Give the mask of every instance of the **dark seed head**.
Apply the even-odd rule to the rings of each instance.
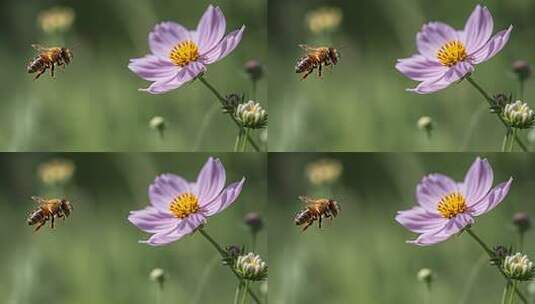
[[[518,76],[521,81],[523,81],[531,77],[532,73],[532,69],[530,65],[527,61],[522,60],[518,60],[514,62],[513,61],[512,68],[513,72]]]
[[[531,226],[531,219],[527,213],[523,212],[519,212],[513,215],[513,224],[515,225],[519,232],[523,233],[529,230]]]
[[[249,60],[249,61],[245,63],[244,68],[246,73],[248,74],[252,81],[256,81],[260,80],[263,76],[264,72],[264,68],[262,64],[259,61],[255,60]]]

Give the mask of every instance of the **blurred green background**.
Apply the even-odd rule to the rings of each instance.
[[[530,0],[448,1],[406,0],[354,1],[300,0],[290,1],[272,0],[269,6],[269,47],[271,131],[269,151],[499,151],[504,132],[503,127],[496,117],[487,113],[485,100],[467,82],[455,85],[439,93],[423,96],[404,91],[418,84],[402,75],[394,68],[397,59],[411,56],[416,51],[415,36],[425,22],[443,21],[458,29],[463,29],[466,20],[478,3],[488,6],[494,16],[495,32],[505,29],[512,23],[515,27],[507,47],[491,61],[477,66],[474,78],[492,93],[505,92],[517,93],[518,85],[510,70],[511,63],[517,59],[524,59],[535,63],[535,45],[531,41],[535,34],[535,2]],[[331,45],[341,50],[341,62],[331,71],[327,70],[322,80],[313,75],[303,82],[294,71],[295,62],[303,53],[297,45],[303,43],[313,45]],[[308,13],[323,7],[336,7],[343,16],[340,26],[327,33],[315,33],[309,29],[306,20]],[[418,118],[425,115],[433,117],[436,127],[430,140],[416,126]],[[534,94],[532,79],[526,86],[527,103]]]
[[[174,173],[193,181],[209,155],[201,153],[191,154],[123,154],[119,155],[101,154],[41,154],[0,154],[0,169],[3,173],[0,189],[0,210],[2,220],[0,224],[0,302],[10,304],[43,303],[155,303],[157,284],[149,280],[149,274],[154,267],[162,267],[169,274],[160,303],[230,303],[233,299],[236,280],[227,268],[222,266],[215,250],[199,235],[190,236],[164,247],[151,247],[137,242],[148,238],[149,234],[142,232],[126,220],[129,211],[143,208],[148,204],[147,189],[157,174]],[[248,179],[240,197],[233,206],[209,220],[205,230],[223,245],[242,244],[250,248],[251,237],[242,220],[248,212],[265,212],[267,194],[265,154],[214,154],[222,160],[226,169],[227,183],[239,180],[243,175]],[[73,213],[65,222],[58,221],[53,232],[47,225],[35,234],[26,223],[27,213],[37,206],[28,198],[33,195],[51,196],[61,191],[74,205]],[[76,167],[72,180],[62,190],[45,187],[38,177],[37,172],[40,164],[59,157],[71,160]],[[266,256],[266,232],[260,232],[257,253]]]
[[[397,211],[411,208],[415,202],[416,185],[424,175],[437,172],[448,175],[458,181],[462,181],[466,171],[478,155],[472,154],[289,154],[269,154],[269,236],[271,269],[270,286],[270,304],[295,303],[424,303],[425,285],[416,279],[417,272],[424,267],[432,268],[436,276],[432,289],[432,304],[499,303],[504,282],[500,274],[488,264],[480,247],[467,234],[452,238],[441,244],[426,248],[404,243],[417,236],[393,221]],[[535,165],[535,156],[526,154],[480,154],[488,158],[494,170],[495,184],[514,176],[514,182],[507,198],[493,211],[478,218],[473,230],[490,245],[513,245],[517,238],[511,222],[512,215],[521,210],[535,216],[535,207],[532,203],[535,192],[535,182],[532,169]],[[341,203],[341,214],[331,222],[327,220],[321,232],[315,224],[303,233],[293,223],[294,216],[304,206],[296,198],[302,194],[314,197],[330,197]],[[331,169],[314,174],[315,186],[308,179],[305,170],[310,171],[309,164],[325,158],[334,159],[343,171],[338,179]],[[526,233],[526,253],[534,257],[533,231]],[[318,176],[330,176],[331,184],[318,184]],[[535,299],[535,295],[531,294],[531,304]]]
[[[201,83],[193,83],[164,95],[155,96],[144,92],[138,92],[138,88],[146,88],[150,83],[141,79],[127,68],[129,59],[143,56],[149,52],[147,38],[154,25],[162,21],[175,21],[193,30],[209,4],[220,5],[227,19],[227,32],[237,29],[244,23],[247,27],[242,42],[232,54],[219,63],[210,66],[206,78],[224,94],[239,93],[251,94],[251,84],[243,70],[243,64],[250,59],[265,60],[267,55],[266,0],[176,1],[172,0],[104,1],[48,1],[32,0],[28,1],[6,0],[0,2],[0,66],[0,79],[4,89],[0,91],[2,106],[0,113],[0,150],[9,151],[231,151],[238,130],[232,121],[220,112],[217,100]],[[31,46],[35,42],[46,46],[65,45],[73,49],[74,61],[64,72],[58,71],[55,81],[45,74],[35,82],[26,72],[26,63],[36,55]],[[56,6],[71,7],[76,15],[73,25],[66,33],[50,35],[41,30],[37,21],[39,13]],[[156,131],[149,129],[150,118],[160,115],[166,119],[168,127],[164,140],[160,139]],[[266,107],[266,82],[260,80],[256,99]]]

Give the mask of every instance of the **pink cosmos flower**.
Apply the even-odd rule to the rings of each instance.
[[[409,58],[399,59],[396,65],[396,69],[409,78],[421,82],[415,89],[407,89],[420,94],[428,94],[441,90],[462,79],[474,71],[474,66],[488,60],[501,51],[508,41],[512,30],[512,25],[506,30],[501,31],[491,38],[493,30],[493,17],[487,8],[478,5],[469,18],[463,30],[458,31],[446,24],[439,22],[433,22],[426,24],[416,36],[418,53]]]
[[[420,234],[417,239],[409,242],[420,246],[426,246],[439,243],[458,233],[473,223],[475,217],[486,213],[495,208],[505,197],[509,191],[512,179],[500,184],[492,189],[493,179],[493,171],[486,159],[477,158],[467,173],[462,183],[457,183],[449,177],[439,174],[432,174],[424,177],[417,187],[416,192],[416,197],[418,205],[408,210],[398,212],[395,220],[410,231]]]
[[[154,30],[149,35],[149,46],[151,53],[141,58],[131,59],[128,67],[141,78],[154,82],[146,89],[140,89],[153,94],[161,94],[173,90],[194,79],[206,70],[206,66],[222,59],[232,52],[238,45],[241,40],[245,27],[232,32],[225,36],[226,24],[225,18],[220,8],[210,5],[200,20],[196,30],[191,31],[176,22],[163,22],[155,26]]]
[[[146,241],[140,241],[153,246],[161,246],[175,241],[193,232],[206,222],[207,218],[221,212],[232,204],[238,197],[245,182],[245,178],[238,182],[228,185],[225,189],[225,170],[219,159],[209,158],[201,170],[196,181],[192,183],[187,181],[181,177],[171,174],[163,174],[156,178],[149,188],[149,197],[151,205],[141,210],[131,211],[128,220],[142,230],[154,234]]]

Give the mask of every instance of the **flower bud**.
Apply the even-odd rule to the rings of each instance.
[[[427,268],[422,268],[422,269],[418,271],[417,276],[418,281],[428,284],[431,284],[434,277],[434,275],[431,269]]]
[[[517,253],[506,257],[503,264],[503,270],[505,274],[509,279],[523,281],[531,280],[535,275],[535,269],[533,266],[533,264],[526,255],[522,255],[521,253]]]
[[[501,245],[500,245],[493,247],[492,256],[489,263],[492,265],[502,265],[504,260],[507,256],[511,255],[512,249]]]
[[[520,233],[524,233],[530,229],[531,225],[531,220],[528,214],[524,212],[519,212],[513,215],[513,223]]]
[[[165,282],[167,276],[164,270],[160,268],[156,268],[152,270],[149,276],[150,280],[157,283],[160,287],[162,289]]]
[[[263,226],[263,222],[262,218],[258,213],[253,212],[246,214],[246,215],[244,219],[245,224],[249,227],[252,233],[255,234],[262,230]]]
[[[343,165],[339,160],[326,158],[315,161],[308,164],[305,169],[305,173],[307,177],[311,184],[319,186],[319,185],[330,184],[336,182],[343,173]]]
[[[246,103],[239,104],[236,110],[235,114],[235,118],[240,122],[242,126],[246,128],[257,129],[263,128],[267,125],[268,115],[266,111],[265,111],[260,104],[251,100]]]
[[[512,68],[513,72],[517,75],[520,81],[524,81],[532,76],[532,69],[530,65],[527,61],[522,60],[518,60],[514,62],[513,61]]]
[[[525,103],[519,100],[516,101],[516,102],[506,105],[503,111],[502,115],[505,122],[511,127],[521,129],[526,129],[532,127],[535,123],[535,114],[531,108]]]
[[[166,129],[166,123],[164,118],[160,116],[156,116],[152,118],[149,123],[150,128],[151,128],[159,132],[160,136],[163,137]]]
[[[490,111],[493,113],[500,114],[503,112],[506,105],[512,103],[512,96],[510,93],[509,95],[502,93],[500,93],[493,96],[493,101],[490,107]]]
[[[318,34],[324,32],[333,32],[338,29],[343,19],[343,13],[341,9],[337,7],[322,7],[307,13],[305,21],[308,28],[311,32]]]
[[[64,184],[68,182],[73,176],[76,168],[73,162],[69,160],[65,159],[53,159],[39,165],[38,170],[38,175],[40,179],[44,184],[49,185],[53,185]]]
[[[432,118],[428,116],[423,116],[419,118],[417,122],[417,125],[420,130],[424,131],[430,136],[432,131],[434,127],[434,124]]]
[[[44,32],[49,34],[68,31],[71,27],[75,19],[75,13],[73,9],[69,7],[61,7],[57,6],[43,11],[39,13],[37,20],[40,27]]]
[[[240,104],[244,103],[244,97],[243,95],[233,94],[235,93],[228,95],[225,97],[225,101],[223,103],[222,109],[223,113],[235,113],[237,108]]]
[[[262,259],[259,255],[255,255],[255,254],[251,252],[247,254],[239,256],[237,260],[235,265],[235,269],[242,279],[246,280],[255,281],[259,281],[264,280],[267,276],[268,271],[268,267],[266,263]]]
[[[225,252],[226,256],[224,257],[222,261],[224,265],[234,265],[238,257],[243,254],[244,250],[244,249],[236,245],[231,245],[226,247],[225,248]]]
[[[245,63],[244,68],[245,71],[252,81],[257,81],[261,79],[263,77],[264,71],[263,65],[258,61],[256,60],[250,60]]]

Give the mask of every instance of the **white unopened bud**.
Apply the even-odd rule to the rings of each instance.
[[[503,270],[507,277],[514,280],[524,281],[531,280],[535,275],[535,269],[532,262],[529,260],[528,256],[520,253],[516,253],[516,254],[505,257],[503,265]]]
[[[503,118],[508,125],[514,128],[523,129],[532,127],[535,123],[535,114],[531,108],[524,102],[517,100],[516,102],[506,105],[503,111]]]
[[[268,115],[266,111],[262,107],[260,104],[251,100],[246,103],[240,104],[237,108],[235,114],[235,118],[240,122],[243,127],[248,128],[255,129],[264,128],[267,124]]]
[[[259,255],[255,255],[255,254],[251,252],[247,254],[239,256],[236,261],[235,270],[243,279],[253,281],[259,281],[263,280],[267,277],[268,267],[266,263],[262,259]]]

